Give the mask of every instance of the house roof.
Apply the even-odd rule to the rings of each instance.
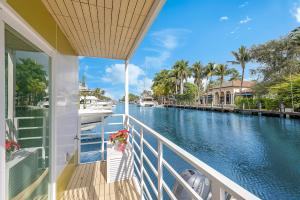
[[[240,87],[241,85],[241,80],[235,80],[233,81],[227,81],[223,83],[221,87],[223,88],[230,87]],[[253,81],[243,81],[243,88],[250,88],[254,86],[255,84],[255,82]],[[216,86],[212,88],[210,89],[216,89],[220,88],[220,86]]]
[[[135,50],[154,19],[166,0],[63,0],[42,0],[42,1],[61,29],[79,56],[99,57],[117,59],[129,59]]]

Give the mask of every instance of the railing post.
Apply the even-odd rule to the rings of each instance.
[[[104,138],[104,117],[102,117],[101,122],[101,154],[102,152],[101,157],[101,161],[104,161],[104,144],[105,146],[104,141],[105,141]]]
[[[78,129],[77,136],[75,136],[75,138],[77,141],[76,140],[77,144],[77,160],[78,158],[77,162],[78,166],[80,163],[81,155],[80,157],[81,151],[81,119],[79,115],[78,120],[78,125],[77,123]]]
[[[132,146],[133,156],[134,154],[134,132],[135,128],[134,130],[134,125],[132,125],[131,132]]]
[[[42,163],[43,167],[45,167],[46,157],[46,152],[45,154],[46,148],[46,122],[45,117],[41,118],[43,119],[43,123],[42,124],[43,129],[42,138],[43,136],[42,141],[42,149],[43,147],[42,151],[43,165]]]
[[[163,181],[163,145],[161,141],[162,140],[158,140],[158,163],[157,165],[158,169],[157,168],[158,176],[158,189],[157,187],[158,195],[158,200],[162,200],[163,198],[163,187],[162,189]]]
[[[141,194],[140,196],[141,200],[143,200],[144,182],[144,177],[143,173],[144,169],[143,162],[143,153],[144,155],[143,148],[143,128],[141,128],[140,135],[140,166],[141,182],[140,180],[141,186]]]

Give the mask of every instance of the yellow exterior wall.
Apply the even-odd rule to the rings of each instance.
[[[44,5],[41,0],[7,0],[7,2],[26,22],[31,25],[33,29],[34,29],[53,47],[57,49],[60,53],[68,55],[77,55],[76,51],[74,50],[69,42],[63,33],[57,25],[55,21]],[[57,41],[56,38],[56,27],[57,29]]]
[[[56,193],[57,191],[57,198],[55,199],[60,199],[60,198],[65,190],[66,190],[68,184],[75,170],[78,157],[77,156],[77,150],[76,152],[72,157],[61,173],[57,180],[56,185],[57,183]]]

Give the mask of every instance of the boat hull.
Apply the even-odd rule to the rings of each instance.
[[[79,112],[79,114],[81,122],[82,125],[94,123],[98,123],[103,121],[104,118],[112,114],[113,112],[110,110],[102,110],[96,111],[98,110],[92,110],[80,109]]]

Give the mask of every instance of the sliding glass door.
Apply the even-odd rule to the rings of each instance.
[[[51,81],[50,75],[51,61],[50,57],[35,46],[12,28],[6,25],[5,30],[5,104],[6,129],[5,133],[6,143],[6,195],[7,199],[48,199],[49,169],[49,151],[51,134],[50,129],[50,107],[51,103],[49,101]]]

